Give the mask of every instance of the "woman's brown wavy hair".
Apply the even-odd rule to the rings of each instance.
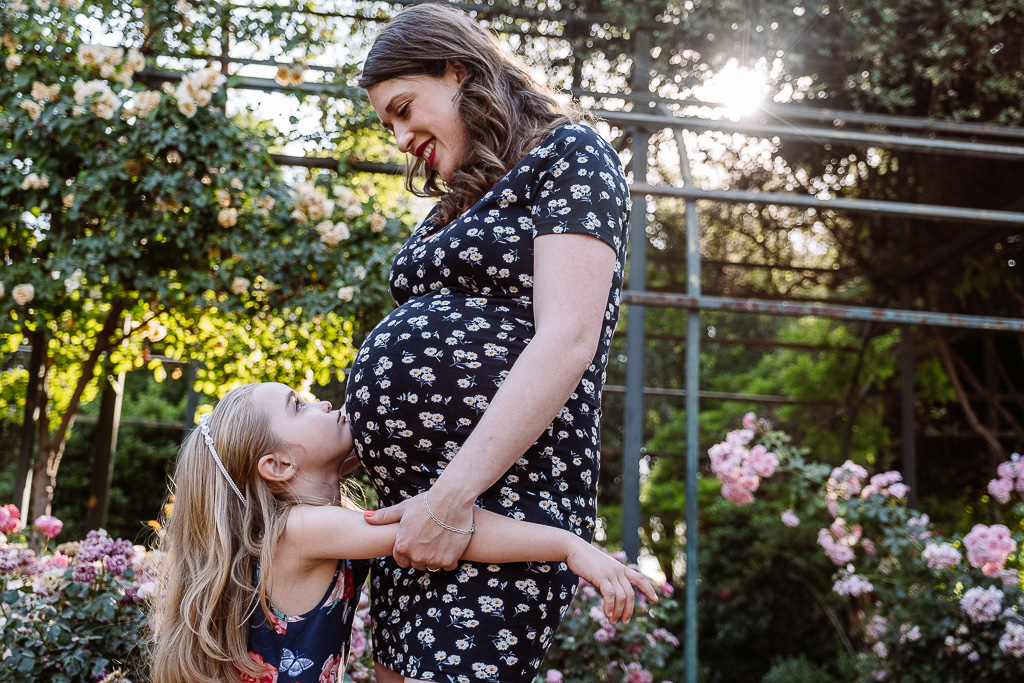
[[[472,206],[549,133],[559,126],[580,121],[585,113],[575,104],[563,105],[556,99],[554,91],[538,83],[503,50],[495,36],[462,12],[444,5],[424,4],[404,9],[388,22],[377,36],[364,64],[358,85],[366,89],[395,77],[425,75],[437,78],[443,75],[450,62],[459,61],[466,69],[457,102],[458,112],[467,133],[465,147],[450,182],[446,183],[421,159],[413,157],[407,168],[406,187],[417,196],[440,197],[433,216],[433,224],[438,227],[446,225]],[[414,180],[424,178],[423,187],[417,187]]]

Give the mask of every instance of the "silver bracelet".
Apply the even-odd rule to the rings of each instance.
[[[472,524],[470,530],[462,529],[446,524],[435,516],[430,509],[427,500],[427,494],[424,492],[424,506],[430,517],[436,524],[447,530],[457,533],[466,535],[471,534],[475,531],[475,522]]]

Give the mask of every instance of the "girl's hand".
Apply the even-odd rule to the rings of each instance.
[[[612,624],[620,620],[624,624],[628,623],[632,616],[635,599],[634,587],[638,588],[652,603],[658,600],[654,587],[649,580],[637,571],[624,565],[595,546],[577,538],[565,560],[572,571],[595,586],[601,592],[604,602],[604,613]]]

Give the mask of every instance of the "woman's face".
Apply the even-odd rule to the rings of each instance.
[[[457,98],[465,71],[461,64],[450,65],[441,77],[422,75],[397,77],[377,84],[368,89],[369,99],[385,127],[393,132],[400,151],[420,157],[448,183],[451,179],[463,152],[466,137],[465,129],[457,110]]]

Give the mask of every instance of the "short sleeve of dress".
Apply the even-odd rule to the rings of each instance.
[[[597,132],[585,125],[576,124],[561,127],[552,132],[522,163],[532,163],[536,171],[532,188],[531,211],[535,236],[565,233],[591,235],[610,245],[618,254],[622,254],[630,205],[628,188],[618,155],[614,150]]]

